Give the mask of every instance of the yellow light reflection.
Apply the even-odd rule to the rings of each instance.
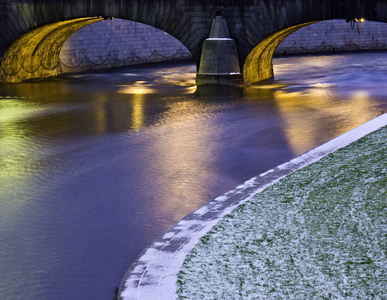
[[[135,94],[134,97],[133,101],[132,120],[132,128],[135,129],[140,129],[144,127],[144,106],[143,108],[144,102],[144,94]]]
[[[315,147],[328,140],[329,138],[338,136],[364,123],[375,117],[368,93],[364,91],[355,91],[346,98],[342,99],[333,93],[330,88],[311,88],[302,92],[289,92],[285,90],[279,90],[274,93],[275,100],[279,110],[285,122],[285,133],[292,151],[295,155],[299,155]],[[316,140],[319,136],[319,131],[323,126],[328,133],[326,140]]]
[[[203,204],[208,200],[204,192],[211,181],[211,175],[208,171],[208,161],[216,157],[216,153],[212,146],[211,140],[215,134],[211,119],[194,112],[201,109],[199,103],[192,101],[172,103],[168,112],[165,116],[165,120],[161,120],[160,125],[157,130],[157,135],[153,140],[152,147],[152,151],[157,158],[153,163],[153,169],[158,173],[158,177],[163,178],[159,199],[155,199],[155,203],[157,211],[173,216],[175,223],[187,214]],[[192,200],[188,202],[181,202],[180,199],[185,199],[188,197]]]
[[[351,108],[353,118],[356,118],[357,123],[362,124],[368,121],[373,117],[372,112],[370,108],[370,96],[368,92],[363,90],[359,90],[357,91],[353,91],[350,96],[351,102]]]
[[[125,94],[152,94],[156,92],[156,91],[152,86],[151,84],[147,84],[147,82],[145,81],[136,81],[134,84],[130,85],[121,86],[121,87],[118,92],[118,93]]]
[[[41,154],[41,146],[29,137],[30,130],[25,122],[28,118],[39,116],[44,110],[34,103],[14,98],[7,97],[0,100],[0,108],[1,112],[0,117],[0,180],[1,184],[0,195],[0,199],[3,218],[12,218],[14,213],[18,212],[19,208],[27,203],[29,195],[21,198],[13,195],[17,195],[21,186],[30,184],[39,174],[35,171],[36,159]],[[12,199],[12,201],[6,201],[6,199]],[[31,159],[32,155],[35,159]]]
[[[156,72],[158,79],[154,80],[157,85],[171,86],[183,87],[183,93],[189,94],[193,94],[197,90],[196,81],[196,65],[187,65],[183,71],[180,67],[176,68],[171,68],[167,70],[160,70]]]
[[[196,92],[197,90],[197,86],[195,85],[193,86],[185,87],[184,92],[186,94],[192,94]]]
[[[175,68],[167,71],[171,73],[166,74],[159,72],[156,73],[160,76],[155,82],[159,84],[165,84],[169,85],[182,86],[191,87],[196,85],[196,73],[191,71],[189,72],[182,72]]]

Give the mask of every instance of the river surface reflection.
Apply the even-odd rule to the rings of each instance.
[[[190,63],[124,69],[98,74],[73,75],[21,84],[0,86],[0,299],[114,299],[115,291],[129,266],[140,252],[158,236],[187,214],[252,177],[293,158],[385,112],[387,107],[387,53],[374,53],[282,58],[274,59],[276,79],[272,84],[250,87],[244,91],[223,88],[215,92],[209,88],[196,91],[194,84],[196,67]]]

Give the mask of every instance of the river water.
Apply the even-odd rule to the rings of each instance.
[[[114,299],[116,290],[125,272],[140,252],[158,236],[187,214],[252,177],[307,151],[387,111],[387,52],[280,58],[274,60],[276,80],[270,84],[250,87],[244,91],[223,88],[216,91],[209,89],[196,90],[194,84],[196,67],[189,63],[121,69],[104,73],[72,75],[26,83],[0,86],[0,299],[72,299]]]

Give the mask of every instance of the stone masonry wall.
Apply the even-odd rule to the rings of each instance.
[[[387,24],[385,23],[366,21],[360,25],[360,34],[358,31],[358,24],[355,23],[352,30],[351,25],[344,20],[330,20],[313,24],[300,29],[286,38],[277,48],[275,53],[281,55],[285,54],[298,53],[302,54],[306,53],[335,52],[366,50],[372,50],[387,49]]]
[[[150,62],[185,60],[191,59],[191,55],[186,47],[173,37],[159,29],[137,22],[119,19],[109,20],[109,19],[85,27],[77,32],[67,40],[62,49],[60,56],[62,66],[66,72],[76,72],[88,70],[140,64]],[[360,28],[360,33],[358,33],[358,24],[354,24],[354,28],[344,20],[330,20],[304,27],[287,37],[276,49],[275,55],[334,52],[368,50],[387,49],[387,24],[383,23],[365,21]]]
[[[154,27],[149,26],[141,23],[119,19],[112,20],[108,19],[85,27],[74,34],[67,40],[62,48],[60,55],[60,60],[66,72],[76,72],[94,69],[108,68],[154,62],[164,61],[187,60],[191,60],[191,55],[187,48],[176,39],[167,33]]]

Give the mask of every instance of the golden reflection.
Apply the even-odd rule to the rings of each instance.
[[[182,72],[178,70],[180,69],[175,68],[174,69],[168,70],[168,74],[163,74],[165,73],[161,71],[155,73],[159,75],[159,78],[155,82],[162,85],[164,84],[169,85],[191,87],[196,85],[196,75],[195,71],[191,71],[192,67],[189,72]]]
[[[172,103],[167,114],[165,115],[165,119],[158,128],[157,135],[152,144],[152,152],[157,158],[156,163],[153,168],[158,175],[165,183],[160,189],[160,196],[155,203],[158,211],[162,214],[167,214],[173,216],[175,223],[187,214],[203,204],[208,200],[205,193],[211,183],[211,175],[208,171],[208,162],[210,157],[212,161],[216,156],[216,152],[212,145],[212,138],[215,134],[214,130],[220,131],[212,126],[212,119],[196,113],[200,108],[200,104],[195,101],[181,101],[183,102]],[[188,197],[192,200],[188,202],[180,202],[179,199],[187,199]],[[171,118],[175,121],[170,122]]]
[[[20,186],[27,186],[39,176],[38,171],[36,171],[36,161],[31,159],[31,156],[39,156],[41,148],[36,143],[26,138],[28,132],[24,126],[16,122],[8,125],[0,124],[0,130],[1,134],[0,143],[0,179],[1,185],[0,194],[1,216],[3,222],[7,222],[7,219],[11,219],[19,212],[21,207],[25,206],[33,196],[27,193],[24,198],[19,196]],[[39,191],[34,192],[38,193]]]
[[[144,94],[135,94],[133,100],[132,120],[132,128],[135,129],[139,129],[143,128],[144,124]]]
[[[7,186],[7,179],[9,179],[20,176],[20,181],[31,171],[30,167],[31,163],[29,159],[29,153],[34,152],[38,153],[37,149],[37,145],[28,138],[29,132],[27,125],[23,121],[27,119],[40,114],[43,110],[30,102],[25,102],[14,99],[8,99],[4,100],[0,100],[0,109],[2,113],[0,115],[0,170],[0,180],[5,187],[11,191],[11,186]],[[15,180],[11,180],[11,182],[16,182]]]
[[[1,112],[0,117],[0,128],[3,127],[1,131],[1,137],[4,138],[4,133],[8,127],[9,124],[15,124],[22,120],[33,116],[40,113],[42,109],[31,102],[27,102],[21,101],[15,98],[6,97],[5,99],[0,99],[0,108]],[[12,126],[9,126],[10,130]]]
[[[197,90],[197,86],[195,85],[193,86],[191,86],[185,87],[184,92],[186,94],[192,94],[196,92]]]
[[[118,93],[122,94],[141,95],[149,94],[153,94],[157,93],[157,89],[163,86],[178,86],[182,87],[182,91],[180,88],[179,91],[188,94],[193,94],[197,90],[197,86],[195,84],[195,80],[191,79],[181,80],[181,74],[166,75],[161,79],[156,80],[153,84],[149,83],[145,81],[136,81],[135,83],[128,85],[121,85]]]
[[[183,88],[183,93],[188,94],[193,94],[197,90],[196,81],[196,67],[193,63],[192,65],[186,65],[183,71],[181,67],[175,68],[170,68],[167,70],[160,70],[156,72],[158,79],[155,80],[155,83],[160,86],[174,86]]]
[[[152,89],[152,85],[147,83],[146,81],[136,81],[134,84],[122,86],[121,87],[118,92],[118,93],[125,94],[133,94],[137,95],[146,94],[151,94],[156,93],[156,91],[153,87]]]
[[[367,92],[361,90],[352,92],[347,98],[342,98],[334,94],[330,88],[311,88],[302,92],[292,92],[285,90],[279,90],[274,92],[274,96],[278,109],[284,120],[285,124],[285,133],[292,151],[295,155],[299,155],[313,148],[326,141],[318,141],[314,139],[319,136],[318,131],[322,128],[331,133],[326,136],[336,137],[366,122],[373,118],[372,105],[370,105],[370,98]],[[337,119],[342,119],[340,127],[338,127]]]
[[[368,92],[363,90],[359,90],[357,91],[353,91],[350,95],[352,112],[354,116],[354,117],[359,124],[359,125],[364,123],[370,120],[371,111],[368,107],[368,113],[367,111],[367,107],[371,106],[370,105],[371,98]]]

